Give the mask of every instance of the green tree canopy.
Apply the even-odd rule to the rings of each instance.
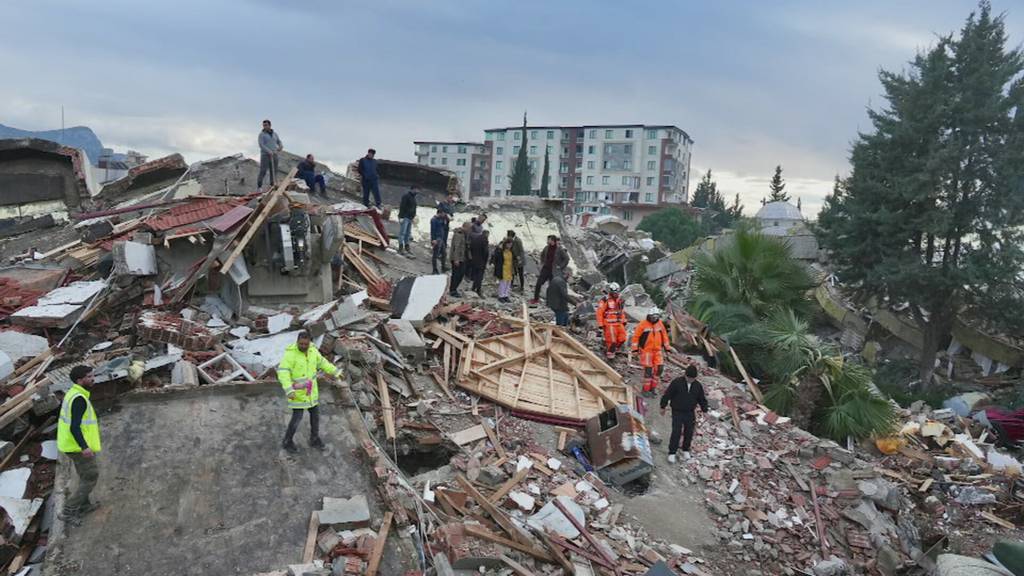
[[[829,250],[840,277],[857,295],[893,304],[909,304],[909,312],[925,336],[920,365],[920,378],[925,387],[931,382],[936,354],[958,314],[965,312],[1018,332],[1024,323],[1021,272],[1024,267],[1024,147],[1024,59],[1019,49],[1008,50],[1003,18],[992,16],[989,2],[981,2],[978,11],[969,16],[958,37],[942,37],[933,48],[915,57],[906,73],[880,72],[887,107],[869,112],[874,131],[859,135],[852,148],[852,176],[837,185],[819,217],[821,244]]]
[[[788,202],[790,199],[789,195],[785,191],[786,184],[782,176],[782,170],[781,165],[777,165],[773,176],[770,182],[770,194],[767,199],[767,202],[778,202],[776,201]]]
[[[697,220],[679,208],[671,207],[655,212],[643,218],[637,228],[651,234],[653,239],[663,243],[672,251],[676,251],[691,245],[704,234],[704,230]]]

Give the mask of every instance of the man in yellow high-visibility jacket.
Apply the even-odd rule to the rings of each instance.
[[[309,412],[311,428],[310,445],[315,448],[323,450],[324,444],[319,435],[319,419],[317,374],[320,370],[329,375],[337,375],[338,369],[324,358],[316,347],[311,345],[311,339],[308,332],[302,331],[298,334],[296,343],[289,345],[277,369],[277,377],[287,395],[288,405],[292,412],[282,447],[292,454],[299,451],[292,440],[302,419],[304,410]]]
[[[96,509],[98,505],[90,500],[90,495],[97,483],[99,474],[96,456],[102,449],[100,437],[99,422],[91,402],[89,389],[93,384],[92,368],[79,364],[71,369],[69,376],[73,384],[63,398],[58,422],[57,435],[58,450],[66,455],[73,463],[78,479],[77,490],[68,497],[59,517],[66,522],[75,526],[80,525],[82,516]]]

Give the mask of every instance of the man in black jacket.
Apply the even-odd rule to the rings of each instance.
[[[553,278],[549,282],[546,293],[546,302],[550,309],[554,312],[556,325],[566,327],[569,325],[569,305],[571,301],[568,291],[568,281],[570,276],[570,272],[567,268],[563,274],[555,274]]]
[[[688,459],[695,426],[695,410],[698,405],[705,414],[709,410],[703,387],[696,379],[698,372],[696,367],[692,365],[687,367],[684,377],[680,377],[673,380],[661,398],[660,402],[661,414],[665,414],[666,408],[671,402],[672,412],[672,426],[669,444],[668,463],[676,463],[676,452],[679,447],[680,432],[683,436],[683,453],[684,459]]]
[[[405,253],[411,255],[410,249],[412,225],[417,212],[417,200],[418,188],[413,186],[401,198],[398,216],[400,224],[399,241],[398,253]]]
[[[485,230],[478,234],[471,234],[469,240],[469,248],[470,278],[472,282],[472,290],[482,297],[482,284],[487,264],[490,256],[489,239],[489,231]]]

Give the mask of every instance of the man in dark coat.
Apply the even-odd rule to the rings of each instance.
[[[479,234],[471,234],[469,240],[469,258],[473,291],[482,297],[482,283],[488,261],[490,256],[489,247],[489,231],[484,230]]]
[[[679,447],[680,435],[681,431],[683,438],[683,453],[684,459],[688,459],[695,428],[695,409],[699,406],[703,412],[707,413],[709,409],[704,390],[701,384],[696,378],[698,374],[696,366],[691,365],[686,368],[685,377],[679,377],[673,380],[661,398],[660,405],[662,416],[670,404],[672,409],[672,426],[668,450],[668,463],[676,463],[676,452]]]

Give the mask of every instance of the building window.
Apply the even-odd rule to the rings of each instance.
[[[512,154],[514,155],[518,155],[520,148],[520,146],[516,145],[512,147]]]
[[[531,130],[530,137],[532,139],[537,139],[537,133],[539,133],[535,130],[533,130],[532,132]]]
[[[609,139],[613,138],[613,135],[614,131],[609,129],[610,130],[605,130],[604,135],[605,139]]]
[[[654,184],[654,177],[647,177],[646,180],[646,185],[649,186],[653,186]]]
[[[447,165],[448,161],[448,158],[446,157],[442,157],[441,162],[442,165]]]
[[[549,140],[554,139],[554,132],[553,130],[549,130],[548,132],[547,130],[547,139]]]
[[[467,152],[467,147],[465,146],[458,146],[458,153],[462,153],[463,154]]]
[[[505,139],[505,133],[503,132],[499,132],[497,135],[497,140],[500,141],[504,141]]]
[[[596,153],[596,148],[594,145],[590,145],[589,147],[588,145],[588,154],[592,155]]]
[[[648,146],[647,150],[647,154],[652,156],[657,154],[657,151],[656,146],[651,145],[653,146]]]
[[[575,178],[575,185],[576,187],[580,187],[581,186],[582,178],[580,175],[576,175]]]
[[[502,180],[502,175],[496,175],[495,178],[495,184],[501,184]]]
[[[632,138],[633,136],[633,130],[629,129],[626,129],[625,132],[625,138]]]
[[[632,220],[632,212],[628,210],[624,211],[623,212],[623,220],[630,221]]]
[[[582,155],[583,151],[583,145],[581,144],[577,144],[575,150],[577,155]]]
[[[582,167],[582,158],[577,158],[576,161],[576,167],[577,169],[581,169]]]
[[[624,154],[631,155],[632,153],[632,144],[626,144],[623,146],[623,150]]]
[[[515,132],[514,133],[514,140],[518,141],[519,140],[521,139],[521,132],[517,131]]]
[[[585,131],[583,129],[579,129],[577,132],[577,139],[579,140],[583,140],[585,135]]]
[[[547,145],[545,148],[545,150],[547,153],[551,153],[553,151],[553,147],[551,145]]]
[[[606,170],[610,168],[610,162],[606,160],[602,162],[602,168]]]
[[[504,152],[503,147],[497,147],[496,150],[496,155],[500,156],[504,155]]]
[[[431,146],[431,152],[437,153],[437,147],[438,146],[435,145]]]
[[[652,160],[651,160],[647,162],[647,170],[655,170],[656,168],[656,161]]]
[[[589,186],[590,185],[594,184],[594,176],[587,176],[586,178],[586,182]]]
[[[595,161],[588,161],[587,164],[587,168],[591,170],[595,169]]]
[[[629,159],[623,161],[623,169],[626,170],[630,170],[631,168],[631,160],[627,160]]]
[[[459,166],[465,166],[466,164],[466,159],[462,158],[456,160],[456,165]]]
[[[532,144],[529,148],[529,152],[532,156],[533,155],[537,154],[537,146],[533,145]]]
[[[530,159],[529,161],[528,159],[528,165],[533,173],[536,171],[536,162],[534,159]]]
[[[559,167],[559,172],[562,173],[568,173],[568,162],[564,161],[561,161]]]
[[[560,179],[560,183],[563,188],[567,186],[568,186],[568,176],[562,176]]]
[[[647,133],[647,139],[649,140],[653,140],[657,138],[657,130],[648,130]]]
[[[431,158],[430,160],[430,164],[432,165],[436,165],[436,158]]]
[[[593,129],[591,130],[590,131],[589,138],[594,139],[598,138],[597,137],[597,130]]]
[[[653,192],[649,192],[645,193],[645,202],[648,203],[653,203],[654,201],[654,196]]]
[[[499,170],[503,170],[503,161],[499,160],[495,162],[495,169],[501,171]]]
[[[608,176],[602,176],[602,184],[606,185],[609,184],[610,180],[610,177]]]

